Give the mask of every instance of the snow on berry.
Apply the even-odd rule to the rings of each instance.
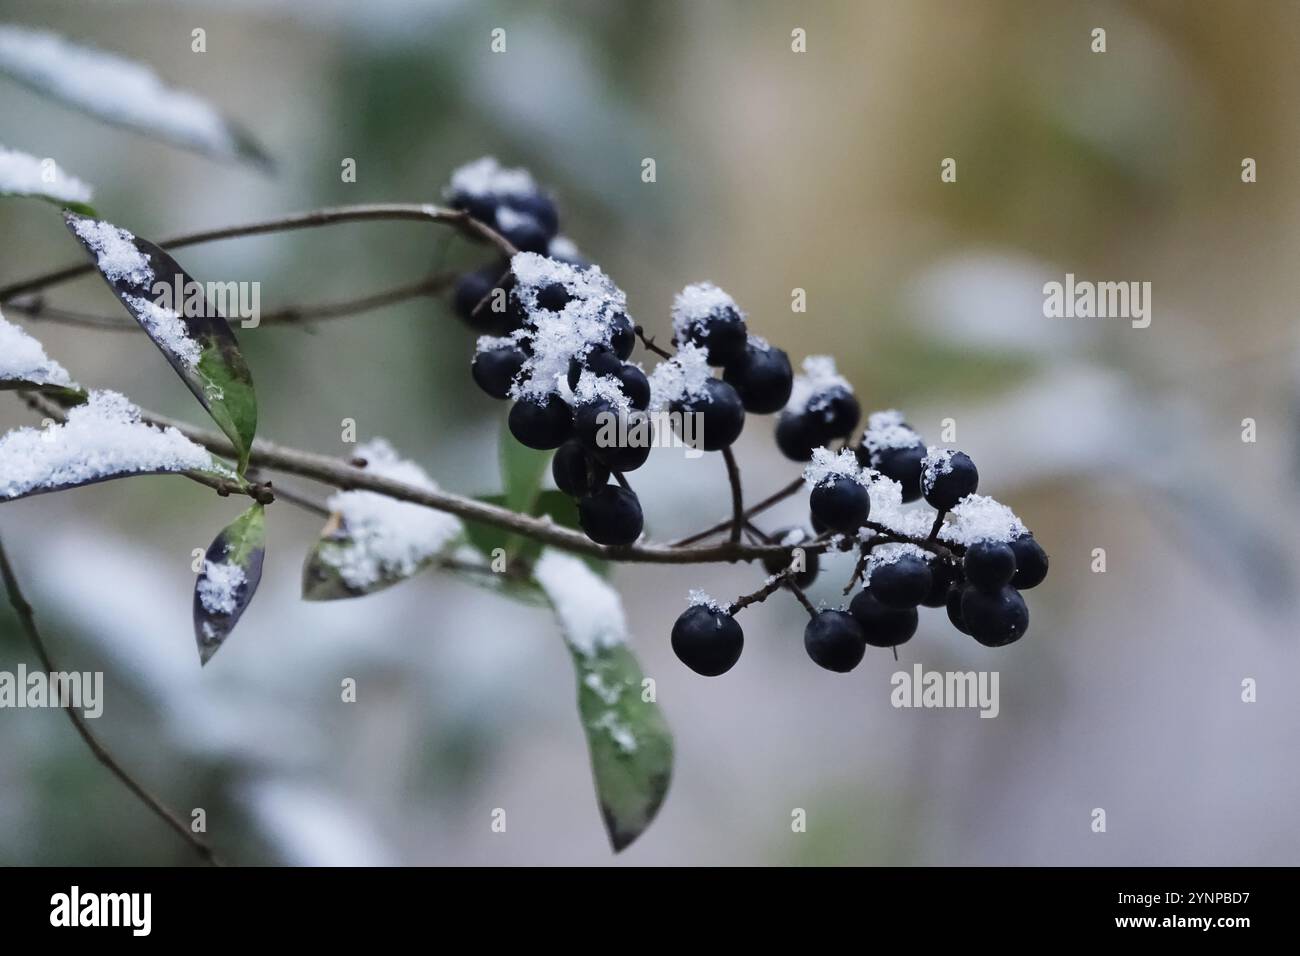
[[[711,282],[702,282],[689,285],[676,295],[672,309],[672,321],[675,337],[679,343],[687,341],[693,328],[705,326],[709,318],[731,308],[743,319],[744,315],[729,294]]]
[[[904,423],[902,413],[895,409],[873,412],[868,418],[868,422],[863,441],[869,453],[874,454],[881,451],[897,448],[911,448],[921,443],[920,435]]]
[[[485,335],[477,337],[475,348],[476,354],[481,353],[494,351],[498,349],[517,345],[517,341],[516,334],[512,333],[511,335],[498,337]]]
[[[817,411],[824,407],[828,394],[839,388],[848,394],[854,393],[851,384],[837,373],[834,359],[828,355],[807,356],[802,363],[803,373],[795,376],[790,398],[785,408],[786,412],[796,414],[808,411]]]
[[[871,501],[870,515],[872,522],[898,535],[908,537],[926,537],[932,525],[936,512],[928,507],[907,507],[902,500],[902,487],[899,482],[873,471],[868,471],[871,482],[868,488]],[[865,541],[876,532],[864,528],[859,537]]]
[[[463,525],[455,516],[374,492],[355,490],[337,492],[328,499],[328,508],[340,516],[346,540],[341,546],[321,550],[321,559],[338,570],[340,577],[351,588],[365,590],[386,579],[410,576],[427,560],[446,551],[463,533]],[[365,460],[367,472],[429,491],[437,491],[438,487],[421,467],[400,457],[387,439],[377,438],[357,448],[357,455]]]
[[[205,561],[203,573],[196,588],[202,607],[212,615],[231,615],[238,605],[238,591],[248,581],[244,569],[237,564],[232,563]]]
[[[0,437],[0,501],[135,473],[153,473],[204,470],[230,474],[215,462],[211,454],[172,427],[161,429],[141,421],[139,409],[118,392],[92,390],[85,404],[69,409],[66,422],[41,429],[26,426]]]
[[[651,389],[651,409],[655,411],[666,410],[671,404],[689,399],[709,398],[705,383],[713,376],[707,361],[707,351],[699,346],[688,343],[682,346],[673,357],[659,363],[649,377]]]
[[[1009,507],[988,496],[970,494],[961,500],[949,513],[949,520],[940,531],[939,537],[949,543],[966,546],[979,541],[1008,542],[1028,532],[1027,528]]]
[[[589,658],[600,650],[625,643],[627,628],[621,601],[617,593],[581,559],[555,550],[546,549],[535,564],[534,577],[555,609],[568,644],[577,653]]]
[[[701,589],[691,589],[688,594],[688,607],[702,606],[706,607],[713,611],[725,614],[728,610],[728,605],[718,601],[705,591]]]
[[[927,562],[931,561],[935,555],[916,545],[908,543],[887,543],[873,547],[871,551],[865,571],[863,580],[865,584],[869,584],[873,571],[879,568],[894,564],[905,557],[915,557]]]
[[[603,401],[609,403],[618,411],[626,412],[632,407],[619,379],[611,375],[596,375],[588,369],[581,372],[577,386],[571,391],[576,404],[580,405]]]
[[[929,494],[938,478],[952,471],[951,460],[956,451],[952,449],[934,446],[930,446],[922,464],[921,487],[924,493]]]
[[[529,171],[523,168],[503,168],[494,157],[486,156],[460,166],[453,172],[446,193],[449,197],[460,196],[489,197],[530,196],[537,192],[537,185]]]
[[[48,385],[74,388],[75,384],[62,366],[46,356],[42,344],[20,327],[9,323],[0,312],[0,382],[24,382],[36,385]]]
[[[133,234],[110,223],[88,218],[75,218],[71,220],[74,230],[96,256],[99,271],[111,281],[126,281],[135,286],[144,286],[153,280],[154,274],[147,258],[136,246]]]
[[[45,196],[67,203],[89,203],[93,197],[91,187],[67,173],[50,159],[40,159],[23,152],[0,147],[0,195],[33,196]]]
[[[862,468],[851,449],[843,449],[836,453],[822,447],[813,450],[811,462],[804,469],[803,477],[808,487],[813,488],[837,478],[848,478],[870,489],[871,479],[868,472]]]
[[[202,351],[200,344],[191,337],[185,322],[176,311],[165,307],[145,297],[127,296],[127,301],[149,336],[168,353],[174,355],[188,368],[193,369],[197,367]]]

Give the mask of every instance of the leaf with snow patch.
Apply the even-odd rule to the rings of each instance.
[[[329,600],[355,597],[379,591],[408,578],[441,559],[451,557],[466,547],[463,524],[454,515],[366,490],[338,491],[327,502],[332,513],[321,535],[304,560],[302,595],[305,600]],[[430,492],[439,488],[419,465],[401,458],[386,440],[378,438],[357,448],[357,456],[365,460],[367,471]],[[469,547],[466,560],[481,560]]]
[[[265,554],[265,534],[264,507],[259,503],[252,506],[233,522],[222,530],[207,550],[201,570],[196,581],[193,603],[193,617],[195,636],[201,663],[205,665],[222,645],[252,600],[260,581]]]
[[[0,26],[0,71],[37,92],[81,110],[108,123],[140,132],[177,146],[222,159],[243,159],[268,168],[272,164],[267,154],[250,135],[196,95],[166,86],[149,67],[124,57],[71,42],[52,32],[8,24]]]
[[[599,806],[612,847],[617,853],[632,843],[655,818],[670,785],[673,759],[672,735],[656,703],[643,700],[643,675],[637,659],[625,645],[626,627],[619,595],[579,558],[548,549],[536,564],[534,576],[554,607],[574,662],[577,679],[579,714],[587,737]]]
[[[87,184],[65,172],[50,158],[41,159],[20,151],[7,149],[0,144],[0,197],[27,197],[45,200],[86,215],[95,215],[94,209],[89,204],[93,192]]]
[[[204,448],[189,440],[173,427],[161,429],[140,420],[140,411],[121,394],[108,391],[91,391],[86,402],[69,409],[64,423],[52,423],[41,429],[30,427],[15,429],[0,437],[0,502],[91,484],[130,475],[195,472],[240,483],[236,475]]]
[[[257,425],[257,404],[251,374],[228,322],[206,299],[203,285],[193,280],[164,250],[110,223],[65,212],[68,228],[93,258],[98,271],[131,315],[135,318],[238,451],[238,473],[245,471]]]
[[[61,365],[47,356],[41,343],[18,326],[8,322],[0,312],[0,391],[13,390],[35,391],[48,395],[65,408],[85,402],[86,394]]]

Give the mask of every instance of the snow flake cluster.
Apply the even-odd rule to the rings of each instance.
[[[0,312],[0,382],[18,382],[65,387],[76,387],[66,370],[58,363],[48,358],[41,343],[21,328],[8,322]]]
[[[573,650],[585,656],[590,656],[602,649],[625,643],[627,629],[621,601],[616,592],[580,558],[548,548],[534,566],[534,577],[555,609],[567,641]]]
[[[67,203],[89,203],[93,197],[92,188],[85,183],[67,173],[50,159],[41,159],[23,152],[0,147],[0,195],[33,196],[45,196]]]
[[[804,469],[804,479],[809,488],[813,488],[837,478],[847,478],[869,488],[872,482],[870,475],[859,463],[853,451],[849,449],[843,449],[836,453],[823,447],[814,449],[810,463]]]
[[[1009,507],[988,496],[972,494],[962,499],[949,513],[949,520],[940,531],[939,538],[949,543],[965,546],[981,541],[998,542],[1009,542],[1027,533],[1027,528]]]
[[[707,383],[713,376],[707,361],[707,350],[692,343],[686,343],[679,348],[674,356],[659,363],[649,377],[651,392],[650,408],[654,411],[665,411],[674,403],[694,399],[708,399]]]
[[[894,408],[873,413],[868,418],[868,424],[863,436],[863,443],[872,457],[884,450],[900,448],[910,448],[921,444],[922,440],[918,433],[905,424],[902,413]]]
[[[77,218],[72,220],[72,225],[77,234],[96,256],[99,271],[112,281],[126,281],[135,286],[144,286],[153,280],[154,274],[148,259],[136,246],[134,234],[110,223],[89,218]]]
[[[241,589],[246,584],[247,578],[244,569],[235,563],[205,561],[203,573],[195,588],[202,606],[209,614],[229,616],[237,609]]]
[[[784,411],[789,414],[799,414],[819,411],[836,391],[846,394],[853,394],[852,386],[844,377],[838,374],[833,357],[824,355],[807,356],[802,363],[803,373],[795,376],[790,398]]]
[[[692,332],[703,329],[711,318],[730,310],[744,318],[744,314],[729,294],[711,282],[702,282],[689,285],[675,296],[671,314],[675,338],[680,344],[688,341]]]

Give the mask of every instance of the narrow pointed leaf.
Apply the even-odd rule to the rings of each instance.
[[[135,130],[163,141],[221,159],[239,159],[270,167],[270,158],[248,133],[196,95],[166,86],[150,67],[121,56],[73,43],[52,32],[8,24],[0,25],[0,71],[31,89],[113,125]]]
[[[45,200],[83,214],[94,215],[94,210],[88,203],[92,197],[92,190],[87,184],[65,172],[50,158],[41,159],[25,153],[0,146],[0,197],[27,197]]]
[[[466,547],[463,524],[455,516],[366,490],[336,492],[328,501],[332,515],[304,562],[302,595],[305,600],[329,600],[356,597],[388,588]],[[366,469],[387,478],[432,491],[438,487],[419,465],[402,459],[386,441],[378,439],[358,448],[358,456],[367,462]],[[470,548],[466,559],[480,559]]]
[[[262,504],[255,504],[219,533],[205,553],[203,565],[196,582],[193,603],[193,620],[196,640],[201,663],[205,665],[222,645],[233,629],[251,601],[260,582],[265,554],[265,533],[264,510]]]
[[[579,714],[588,742],[598,803],[612,847],[617,853],[631,844],[654,819],[666,795],[671,779],[673,755],[672,735],[657,704],[645,699],[641,666],[626,645],[626,626],[618,594],[578,558],[548,549],[537,563],[534,575],[554,608],[573,660],[577,681]]]
[[[68,228],[93,258],[98,271],[131,315],[135,318],[238,451],[240,475],[245,471],[257,425],[257,404],[251,375],[228,321],[206,300],[205,287],[189,276],[168,254],[153,244],[107,222],[65,212]]]
[[[240,484],[236,475],[204,448],[189,440],[174,428],[160,429],[140,420],[139,411],[123,395],[106,391],[91,391],[85,403],[68,409],[66,422],[16,429],[0,436],[0,502],[134,475],[195,472]]]

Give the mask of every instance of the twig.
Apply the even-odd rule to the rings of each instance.
[[[733,512],[732,524],[729,539],[733,543],[739,542],[742,528],[746,520],[743,499],[740,470],[730,446],[722,448],[722,454],[727,470],[731,493]]]
[[[192,832],[175,813],[149,792],[128,773],[106,749],[89,729],[84,719],[69,702],[62,707],[78,733],[96,758],[142,802],[190,845],[206,863],[216,866],[224,865],[208,843]],[[0,570],[10,602],[16,612],[41,664],[48,674],[58,673],[35,624],[34,611],[23,595],[2,544],[0,544]]]
[[[646,335],[642,326],[638,325],[634,325],[634,333],[646,349],[659,356],[668,359],[672,358],[674,354],[665,350],[656,344],[655,339]]]
[[[728,606],[727,613],[733,615],[744,608],[757,603],[761,603],[787,583],[788,583],[794,574],[788,569],[769,578],[762,588],[750,594],[739,597]]]
[[[788,590],[792,593],[805,609],[812,617],[816,617],[818,613],[817,609],[812,605],[803,589],[792,579],[785,583]]]
[[[374,220],[431,222],[451,225],[470,238],[494,245],[507,259],[517,252],[511,243],[493,229],[462,211],[443,208],[432,205],[387,203],[324,208],[241,225],[185,234],[161,241],[157,244],[166,250],[226,239],[321,227],[337,223]],[[95,265],[89,261],[0,287],[0,303],[5,303],[17,296],[34,292],[94,272]]]
[[[765,511],[794,494],[804,485],[804,478],[794,479],[791,483],[744,511],[744,516],[749,519]],[[712,535],[726,530],[732,526],[734,518],[728,518],[706,529],[671,543],[670,547],[685,547],[696,543]]]

